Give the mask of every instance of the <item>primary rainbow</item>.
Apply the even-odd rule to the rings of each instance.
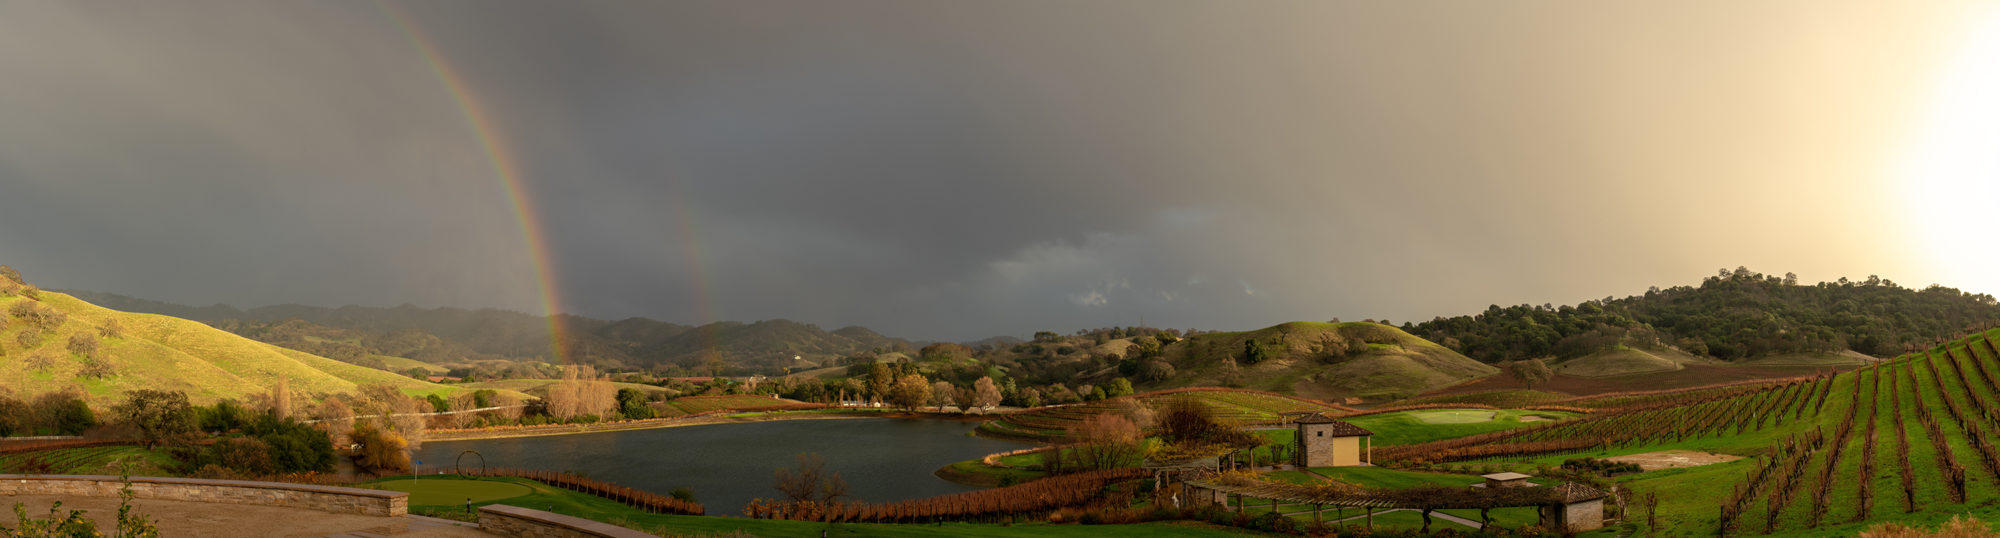
[[[436,77],[454,101],[487,158],[488,163],[499,180],[514,213],[518,229],[530,251],[550,334],[550,358],[555,364],[566,364],[567,335],[558,317],[562,309],[552,259],[538,214],[530,203],[515,163],[496,135],[492,124],[476,97],[463,82],[463,78],[443,61],[436,48],[413,23],[392,5],[379,0],[375,3],[390,17],[420,52]]]

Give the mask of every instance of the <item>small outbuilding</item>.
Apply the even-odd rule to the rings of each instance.
[[[1502,488],[1531,487],[1535,485],[1528,482],[1529,475],[1511,472],[1480,475],[1485,481],[1484,486],[1488,488]]]
[[[1541,517],[1545,527],[1572,532],[1583,532],[1603,528],[1604,499],[1608,497],[1607,493],[1588,486],[1576,483],[1566,483],[1553,487],[1558,503],[1541,507]]]
[[[1330,467],[1372,465],[1372,445],[1369,441],[1373,433],[1353,424],[1314,413],[1294,420],[1296,431],[1295,436],[1296,446],[1294,464],[1303,467]]]

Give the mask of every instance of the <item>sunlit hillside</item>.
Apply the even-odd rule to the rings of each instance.
[[[0,384],[19,398],[76,387],[94,396],[110,396],[141,388],[185,391],[196,403],[268,392],[281,379],[288,381],[292,391],[302,394],[355,392],[360,385],[378,384],[394,386],[409,394],[450,393],[456,389],[258,342],[192,321],[160,315],[128,313],[102,308],[61,293],[39,291],[12,280],[0,283],[8,289],[0,299],[4,322],[0,334]]]

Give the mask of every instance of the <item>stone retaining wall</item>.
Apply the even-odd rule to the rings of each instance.
[[[408,493],[365,489],[269,482],[152,477],[131,477],[130,481],[135,498],[215,503],[226,503],[289,507],[336,513],[347,513],[383,517],[395,517],[407,515]],[[84,475],[0,475],[0,497],[11,495],[28,495],[116,497],[123,485],[119,477]]]
[[[542,511],[497,504],[480,507],[478,522],[482,531],[502,536],[530,538],[655,538],[653,535],[626,528],[595,521]]]

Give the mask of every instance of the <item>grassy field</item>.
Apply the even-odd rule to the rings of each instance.
[[[1116,537],[1176,536],[1195,537],[1241,536],[1249,533],[1210,525],[1178,522],[1128,525],[1052,525],[1032,523],[1011,526],[958,524],[932,525],[839,524],[726,517],[648,514],[606,499],[556,488],[528,480],[508,477],[467,478],[454,475],[425,476],[412,485],[409,477],[394,477],[367,483],[360,487],[404,491],[408,488],[428,494],[420,498],[413,493],[410,512],[458,518],[465,510],[465,495],[456,491],[514,495],[492,499],[474,499],[471,505],[505,504],[596,520],[662,535],[720,535],[739,532],[757,536],[780,537],[818,537],[823,530],[830,536],[912,537],[940,536],[953,537],[1031,537],[1035,536]]]
[[[1522,417],[1539,417],[1558,420],[1577,416],[1569,412],[1504,410],[1430,410],[1406,411],[1358,417],[1345,420],[1375,433],[1371,441],[1378,447],[1419,443],[1460,437],[1533,425],[1539,423],[1522,421]]]
[[[412,369],[422,369],[432,375],[442,375],[448,372],[450,368],[440,365],[428,363],[406,358],[383,355],[370,355],[370,357],[380,360],[392,371],[401,372],[406,372]]]
[[[13,319],[0,334],[0,350],[7,357],[0,361],[0,383],[20,397],[78,387],[106,405],[124,391],[142,388],[185,391],[196,404],[265,393],[281,379],[287,379],[294,394],[351,393],[361,384],[387,384],[411,394],[449,394],[461,389],[414,380],[401,375],[350,364],[257,342],[192,321],[164,316],[121,312],[98,307],[64,294],[43,291],[39,301],[20,296],[0,297],[0,312],[25,301],[62,314],[67,319],[53,330],[40,331],[21,319]],[[87,357],[68,349],[71,338],[96,341],[96,350]],[[82,375],[94,364],[106,374],[102,378]],[[105,334],[107,324],[119,327],[114,336]],[[21,338],[28,330],[42,334],[39,338]]]

